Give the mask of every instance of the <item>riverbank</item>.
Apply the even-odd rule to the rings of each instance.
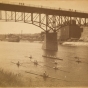
[[[7,72],[2,69],[0,69],[0,87],[58,87],[59,85],[58,83],[61,82],[56,79],[49,79],[45,80],[41,77],[35,76],[34,74],[34,77],[31,77],[31,74],[28,75],[30,76],[25,78],[22,74],[22,76],[9,72]],[[63,82],[61,85],[63,86],[67,86],[65,85],[63,85]]]
[[[88,46],[88,42],[63,42],[62,45],[66,45],[75,46]]]
[[[23,84],[20,76],[16,74],[9,72],[7,72],[2,69],[0,69],[0,87],[16,87],[25,86]]]
[[[23,75],[17,74],[15,74],[11,72],[4,71],[4,70],[0,68],[0,87],[38,87],[36,86],[42,87],[46,86],[47,87],[55,86],[56,85],[57,87],[58,82],[54,82],[53,80],[53,85],[51,80],[47,80],[47,82],[43,80],[43,78],[38,77],[40,78],[36,78],[36,77],[35,75],[33,79],[29,73],[29,77],[26,77],[26,79]]]
[[[49,78],[46,82],[43,78],[38,77],[40,78],[36,78],[36,76],[33,77],[35,78],[31,78],[31,75],[28,75],[30,76],[25,79],[24,80],[24,76],[22,76],[9,72],[7,72],[2,69],[0,69],[0,87],[46,87],[44,86],[49,87],[57,86],[55,87],[59,86],[58,83],[58,81],[54,80],[56,81],[54,81],[50,79]],[[53,85],[52,83],[53,81]]]

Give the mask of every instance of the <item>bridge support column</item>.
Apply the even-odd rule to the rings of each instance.
[[[42,48],[46,50],[53,50],[57,51],[58,49],[58,44],[57,37],[57,33],[55,32],[52,33],[46,32],[44,39],[44,42]]]

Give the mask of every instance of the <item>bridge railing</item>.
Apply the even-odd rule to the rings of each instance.
[[[83,11],[70,9],[60,8],[54,7],[44,6],[38,5],[28,4],[17,2],[10,2],[4,1],[6,2],[0,1],[0,3],[10,4],[17,5],[27,6],[32,7],[42,8],[49,9],[60,10],[73,12],[77,12],[84,13],[88,13],[87,11]]]

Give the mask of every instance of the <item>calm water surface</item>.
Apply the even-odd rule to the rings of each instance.
[[[38,74],[42,74],[45,71],[52,77],[58,78],[64,80],[71,81],[69,82],[62,81],[60,80],[58,81],[59,85],[72,86],[88,86],[88,47],[74,46],[63,46],[59,45],[58,48],[58,52],[50,51],[46,51],[42,50],[42,43],[38,43],[22,42],[17,43],[15,42],[0,42],[0,67],[7,71],[13,72],[15,74],[19,74],[19,73],[23,75],[23,76],[28,78],[30,74],[24,72],[26,71],[30,71]],[[56,56],[64,60],[62,61],[58,60],[58,66],[60,70],[54,71],[56,70],[52,69],[55,65],[55,64],[52,63],[56,60],[42,57],[42,55],[47,55]],[[37,60],[41,66],[35,66],[30,60],[27,56],[29,56],[32,55],[33,59],[33,60]],[[75,57],[79,57],[82,62],[86,62],[84,63],[78,63],[74,61],[76,61]],[[15,63],[14,65],[12,62],[17,63],[18,61],[23,64],[22,65],[18,68]],[[35,76],[33,75],[31,75],[32,78],[37,80],[42,77]],[[52,68],[47,67],[43,66],[44,65],[51,66]],[[66,71],[68,72],[63,72]],[[55,81],[57,81],[56,79]],[[61,70],[63,71],[60,71]]]

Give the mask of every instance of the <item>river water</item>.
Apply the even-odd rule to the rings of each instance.
[[[42,43],[34,42],[18,42],[20,43],[14,42],[0,42],[0,68],[2,68],[7,71],[12,72],[15,74],[19,74],[19,73],[23,75],[25,79],[26,77],[29,78],[30,76],[28,75],[31,75],[31,78],[38,80],[38,79],[42,77],[36,76],[35,78],[35,75],[26,73],[25,71],[30,71],[37,74],[42,74],[45,70],[49,76],[54,77],[59,79],[63,79],[58,81],[57,79],[53,80],[50,77],[50,79],[54,84],[54,80],[60,86],[84,86],[82,87],[88,86],[88,47],[82,46],[72,46],[58,45],[58,50],[57,52],[53,51],[46,51],[42,49]],[[55,71],[53,68],[55,65],[53,62],[56,60],[48,58],[46,58],[42,57],[42,55],[46,55],[55,56],[60,58],[64,60],[63,61],[59,60],[57,61],[58,63],[58,65],[57,65],[60,70]],[[32,55],[32,61],[35,60],[37,60],[41,66],[36,66],[29,60],[31,59],[26,56],[29,56]],[[12,63],[17,63],[18,61],[23,64],[18,69],[17,65]],[[77,63],[76,60],[78,60],[74,57],[78,57],[80,58],[79,60],[83,63]],[[46,65],[52,67],[52,68],[50,68],[42,65]],[[61,80],[66,80],[70,82],[63,81]],[[41,79],[42,81],[44,80],[42,79]],[[64,72],[65,71],[67,72]]]

